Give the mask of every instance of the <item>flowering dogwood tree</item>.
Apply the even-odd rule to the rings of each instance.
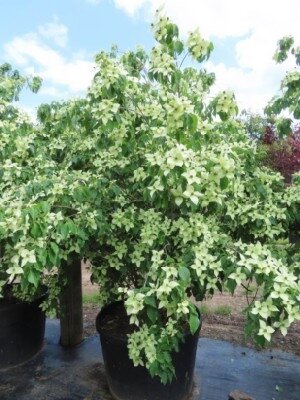
[[[214,81],[214,76],[201,69],[189,66],[184,68],[183,63],[189,56],[193,64],[208,59],[213,46],[196,31],[189,35],[186,44],[180,39],[178,29],[168,18],[158,15],[153,26],[156,45],[149,54],[140,49],[119,56],[115,50],[110,53],[101,52],[96,58],[98,69],[87,96],[86,110],[90,117],[87,129],[83,131],[81,149],[89,155],[88,165],[115,186],[106,214],[106,227],[91,243],[90,258],[94,266],[93,277],[99,284],[103,304],[123,298],[134,332],[129,335],[129,354],[135,365],[145,365],[153,376],[157,375],[166,383],[174,374],[170,352],[178,347],[187,323],[192,333],[199,327],[199,317],[190,299],[201,300],[226,286],[232,293],[242,283],[250,293],[249,284],[254,283],[260,287],[257,296],[250,296],[246,314],[248,318],[245,332],[254,336],[260,345],[270,340],[273,332],[279,328],[284,335],[292,322],[300,318],[299,301],[299,261],[287,239],[287,231],[292,209],[299,206],[299,185],[286,189],[281,175],[257,166],[255,143],[248,138],[242,126],[235,118],[238,109],[232,92],[222,92],[212,99],[209,95],[209,90]]]

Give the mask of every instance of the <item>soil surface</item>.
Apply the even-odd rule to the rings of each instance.
[[[241,312],[247,305],[247,300],[242,288],[233,296],[227,293],[217,294],[212,298],[201,303],[202,307],[205,307],[205,312],[203,315],[203,321],[200,336],[212,339],[223,340],[243,345],[248,347],[255,348],[255,344],[251,341],[244,339],[244,327],[245,319]],[[300,322],[296,322],[290,327],[289,332],[285,337],[278,332],[274,335],[272,344],[269,348],[290,352],[300,356]],[[96,317],[99,311],[99,306],[92,304],[84,304],[83,310],[84,316],[84,333],[86,337],[96,333],[95,322]],[[89,272],[88,268],[83,268],[83,292],[86,294],[91,294],[99,292],[97,286],[91,284],[89,278]],[[224,308],[229,315],[222,315]]]
[[[116,335],[126,338],[126,335],[134,331],[134,326],[129,324],[129,318],[126,312],[124,305],[122,303],[110,309],[109,313],[101,318],[101,332],[107,335],[111,336]]]

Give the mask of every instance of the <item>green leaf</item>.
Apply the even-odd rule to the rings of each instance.
[[[68,227],[70,233],[77,234],[77,228],[73,221],[71,220],[70,219],[67,223],[67,227]]]
[[[264,336],[260,335],[256,335],[258,336],[255,336],[255,341],[260,347],[264,347],[266,344],[266,338],[265,340]]]
[[[49,213],[51,208],[49,204],[47,202],[43,201],[39,204],[40,211],[41,209],[45,214]]]
[[[68,224],[64,223],[66,224],[61,224],[58,226],[59,228],[60,233],[63,239],[66,239],[68,235],[69,231],[69,229]]]
[[[34,223],[32,227],[30,232],[31,234],[34,238],[38,238],[41,235],[42,231],[40,228],[40,225],[36,223]]]
[[[112,188],[111,188],[114,194],[117,196],[121,194],[121,188],[117,185],[116,184],[112,185]]]
[[[40,278],[40,276],[39,272],[36,272],[38,271],[32,269],[32,271],[31,269],[28,275],[28,281],[34,285],[36,287],[38,286]]]
[[[36,207],[32,207],[29,211],[29,213],[34,221],[34,218],[35,220],[38,214],[38,211]]]
[[[181,266],[178,271],[179,275],[180,278],[186,283],[190,282],[190,272],[188,268],[183,266]]]
[[[179,40],[177,40],[174,44],[174,48],[176,52],[176,53],[180,55],[184,49],[184,47],[183,43]]]
[[[158,310],[156,308],[149,306],[146,311],[147,313],[147,315],[152,323],[155,323],[158,317]]]
[[[236,281],[232,279],[229,279],[227,282],[227,287],[229,290],[231,294],[233,294],[237,285]]]
[[[52,242],[51,241],[50,246],[56,256],[59,252],[59,248],[58,245],[54,242]]]
[[[261,183],[257,183],[256,186],[257,191],[262,197],[266,197],[267,193],[266,187],[262,184]]]
[[[156,301],[154,296],[147,296],[146,298],[145,296],[144,303],[147,305],[149,305],[155,308],[157,307]]]
[[[160,372],[159,376],[160,376],[162,384],[166,385],[168,382],[168,373],[163,371],[161,372]]]
[[[244,329],[246,337],[251,337],[252,333],[255,331],[255,324],[251,321],[246,324]]]
[[[187,116],[187,120],[188,128],[191,133],[193,133],[197,130],[198,124],[198,119],[196,115],[194,114],[188,114]]]
[[[45,265],[46,263],[47,255],[47,251],[43,249],[39,249],[37,253],[38,260],[39,260],[42,265]]]
[[[200,324],[200,320],[198,316],[196,314],[192,313],[189,318],[189,324],[190,330],[192,334],[195,334],[197,330],[198,329]]]
[[[158,365],[158,361],[154,361],[154,362],[150,364],[149,371],[152,378],[155,378],[153,377],[157,374],[159,363]]]
[[[221,178],[220,181],[220,187],[223,191],[224,190],[228,187],[229,181],[229,179],[225,176]]]

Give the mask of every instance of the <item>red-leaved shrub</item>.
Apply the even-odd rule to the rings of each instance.
[[[279,172],[284,176],[286,183],[291,183],[292,179],[292,175],[296,172],[300,171],[300,128],[299,126],[289,135],[283,139],[279,139],[274,130],[273,126],[267,126],[264,134],[261,139],[262,144],[263,144],[266,151],[266,155],[265,160],[266,164],[275,170]]]

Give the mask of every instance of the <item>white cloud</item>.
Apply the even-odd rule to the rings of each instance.
[[[300,13],[300,2],[296,0],[275,0],[271,2],[258,0],[247,1],[233,0],[140,0],[114,0],[117,7],[122,9],[130,16],[137,15],[147,20],[151,19],[156,9],[163,4],[166,14],[178,24],[181,32],[185,34],[199,26],[204,37],[216,37],[220,39],[236,38],[235,55],[235,68],[229,67],[221,63],[216,64],[208,63],[209,69],[217,73],[217,88],[223,89],[227,87],[235,90],[240,106],[255,109],[262,109],[278,89],[285,70],[289,69],[293,65],[288,62],[281,66],[276,65],[272,58],[277,42],[282,36],[291,35],[298,39],[300,35],[299,17]]]
[[[94,70],[95,64],[91,61],[92,55],[77,51],[67,58],[59,51],[53,48],[53,43],[63,48],[67,44],[68,36],[68,28],[63,24],[59,22],[55,15],[52,21],[37,27],[37,31],[19,36],[17,36],[12,40],[4,45],[4,59],[15,64],[27,74],[31,75],[36,74],[43,78],[43,85],[40,94],[55,98],[66,98],[80,94],[86,90],[90,83],[94,74]]]
[[[6,59],[22,66],[27,71],[34,72],[43,78],[49,84],[54,85],[61,85],[66,90],[72,94],[77,94],[86,89],[90,83],[94,73],[94,63],[83,58],[76,58],[69,61],[58,52],[53,49],[42,41],[38,34],[31,33],[22,36],[16,37],[4,46]]]
[[[68,28],[63,24],[59,22],[58,18],[54,15],[53,21],[45,24],[38,27],[38,31],[40,35],[48,39],[53,39],[54,43],[61,47],[65,47],[67,43],[68,37]]]
[[[143,9],[152,15],[159,6],[163,5],[167,14],[177,22],[182,30],[186,32],[199,26],[202,32],[206,35],[221,37],[226,37],[230,36],[235,37],[242,36],[248,33],[258,26],[265,26],[267,31],[271,27],[271,32],[286,31],[297,24],[299,18],[300,4],[298,0],[286,0],[284,3],[280,0],[273,0],[271,4],[267,1],[255,0],[245,2],[238,0],[163,0],[114,0],[115,4],[129,14],[132,15]]]
[[[234,90],[240,106],[257,110],[262,109],[279,88],[280,81],[285,71],[292,66],[289,62],[279,66],[272,59],[277,40],[284,35],[292,35],[296,38],[300,38],[300,25],[298,21],[300,13],[300,0],[275,0],[271,2],[258,0],[244,2],[236,0],[113,0],[114,4],[129,15],[145,19],[148,24],[156,9],[164,2],[166,13],[177,23],[184,34],[198,26],[205,37],[222,39],[233,38],[235,42],[234,57],[230,67],[224,63],[207,63],[207,69],[216,72],[217,78],[216,89],[230,88]],[[38,27],[37,32],[17,37],[5,45],[6,57],[30,73],[34,72],[42,76],[46,82],[44,90],[54,97],[59,97],[61,93],[78,94],[85,90],[89,84],[93,75],[94,64],[90,61],[91,55],[77,52],[72,54],[68,59],[55,49],[54,44],[62,47],[66,46],[68,38],[68,28],[55,17],[51,21]],[[102,0],[84,0],[89,3],[98,4]]]
[[[39,94],[47,96],[51,96],[53,98],[64,99],[71,96],[69,92],[65,90],[61,90],[60,88],[53,86],[42,86],[42,87],[39,92]]]
[[[274,66],[271,73],[267,79],[265,75],[265,71],[257,71],[250,69],[246,70],[238,67],[228,67],[223,63],[213,64],[212,62],[208,62],[206,68],[211,72],[215,72],[216,76],[216,83],[211,94],[215,94],[220,91],[229,89],[234,91],[240,109],[249,108],[258,112],[262,110],[273,95],[279,79],[279,76],[282,76],[282,67]],[[277,76],[277,80],[273,78]]]
[[[146,4],[148,3],[155,3],[155,1],[151,2],[146,0],[127,0],[129,1],[123,0],[114,0],[114,2],[118,8],[125,10],[125,12],[131,16],[132,16],[138,11]],[[152,5],[151,12],[153,8],[153,4]]]

